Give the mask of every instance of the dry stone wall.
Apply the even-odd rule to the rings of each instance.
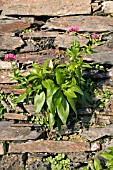
[[[12,73],[11,66],[9,62],[4,61],[4,55],[10,52],[17,54],[20,67],[24,68],[24,75],[28,75],[28,66],[35,62],[41,65],[45,59],[49,58],[53,59],[58,58],[63,58],[66,48],[70,47],[70,42],[74,40],[75,36],[67,34],[68,27],[75,25],[79,26],[80,30],[80,34],[77,38],[80,42],[81,46],[87,43],[87,39],[86,37],[87,33],[97,33],[101,36],[104,43],[95,49],[96,53],[87,56],[86,60],[95,64],[103,64],[107,71],[105,73],[101,72],[86,73],[86,77],[92,78],[95,81],[100,81],[102,90],[110,89],[113,93],[113,1],[105,0],[49,0],[13,0],[9,1],[4,0],[0,0],[0,90],[4,91],[7,94],[13,93],[19,95],[25,90],[17,90],[10,87],[18,82],[14,81],[11,81],[8,75]],[[47,138],[45,132],[41,131],[39,125],[31,123],[27,123],[30,115],[34,114],[34,109],[32,105],[27,105],[23,102],[23,107],[17,107],[13,114],[7,104],[7,110],[3,118],[0,122],[0,170],[22,170],[22,168],[29,170],[49,170],[48,165],[43,162],[43,158],[52,153],[56,153],[65,152],[72,162],[72,166],[70,169],[76,168],[81,170],[83,165],[88,162],[93,155],[98,155],[101,150],[106,150],[108,147],[113,146],[113,100],[112,95],[110,101],[106,106],[105,110],[101,113],[97,111],[95,116],[91,105],[83,106],[78,106],[78,114],[79,120],[76,124],[68,126],[63,126],[60,135],[63,135],[64,141],[42,140]],[[90,127],[87,130],[84,125],[89,124],[94,124],[95,122],[107,125],[104,127]],[[72,134],[76,134],[73,141],[68,141],[66,135],[70,135]]]

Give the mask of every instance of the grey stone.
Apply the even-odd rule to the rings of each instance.
[[[0,50],[13,50],[18,47],[21,47],[24,43],[20,37],[16,37],[12,36],[9,34],[4,34],[6,35],[1,35],[0,38],[0,42],[1,46],[0,44]]]
[[[87,130],[83,130],[83,133],[82,131],[81,136],[85,137],[90,141],[94,141],[101,138],[106,136],[110,136],[113,137],[113,124],[109,124],[111,125],[108,125],[102,128],[90,128]]]
[[[45,0],[33,0],[35,1],[29,0],[20,0],[18,1],[12,0],[11,3],[9,1],[1,0],[0,5],[0,9],[3,10],[2,14],[9,15],[13,14],[18,15],[41,15],[58,16],[79,14],[90,14],[91,12],[91,4],[90,6],[91,1],[89,0],[81,0],[83,1],[76,0],[64,1],[66,0],[59,1],[61,0],[49,0],[51,1]]]
[[[113,50],[111,51],[100,51],[99,53],[95,53],[88,56],[86,57],[87,61],[88,59],[94,61],[96,63],[104,64],[108,64],[113,65]]]
[[[36,130],[31,131],[31,128],[29,127],[15,127],[11,126],[13,125],[13,123],[7,122],[2,121],[1,123],[0,121],[0,140],[5,141],[14,141],[25,140],[36,139],[42,134],[41,132],[37,132]]]
[[[55,29],[60,30],[64,30],[66,31],[69,27],[73,25],[77,25],[80,29],[79,32],[84,32],[82,31],[91,32],[102,32],[113,31],[113,27],[111,23],[113,23],[113,17],[110,18],[101,16],[68,16],[68,17],[52,18],[48,21],[46,23],[43,27],[42,25],[42,29],[55,30]]]
[[[102,3],[102,11],[106,14],[113,14],[113,1],[106,1]]]
[[[86,43],[87,45],[88,39],[84,38],[86,37],[80,36],[75,36],[77,37],[73,36],[69,36],[68,34],[66,35],[58,35],[55,39],[54,45],[59,48],[68,48],[72,45],[70,43],[74,41],[79,41],[81,46],[85,45]]]
[[[23,158],[23,155],[5,155],[1,158],[3,159],[0,161],[0,170],[19,170],[23,168],[24,168],[23,160],[22,156]]]

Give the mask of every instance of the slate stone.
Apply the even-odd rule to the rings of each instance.
[[[73,36],[69,36],[68,34],[66,35],[59,35],[55,38],[54,45],[59,48],[69,48],[71,46],[71,42],[75,41],[79,41],[81,46],[82,46],[88,43],[88,39],[84,38],[86,37],[80,36],[75,36],[77,37]]]
[[[23,155],[21,154],[22,155],[17,155],[11,154],[13,155],[4,155],[1,160],[0,163],[0,170],[19,170],[24,168],[23,159]]]
[[[113,14],[113,1],[106,1],[102,3],[102,11],[106,14]]]
[[[25,89],[14,89],[14,88],[12,88],[12,85],[10,85],[10,82],[8,82],[9,84],[5,84],[4,83],[3,84],[2,83],[0,84],[0,90],[3,90],[7,94],[7,93],[10,94],[10,93],[14,93],[14,94],[21,94],[25,92]],[[6,83],[6,82],[5,82]],[[16,85],[16,84],[15,85]]]
[[[83,1],[76,0],[64,1],[66,0],[59,1],[61,0],[49,0],[51,1],[45,0],[40,0],[36,1],[30,0],[20,0],[18,1],[12,0],[11,3],[9,1],[1,0],[0,7],[1,10],[3,10],[2,14],[9,15],[13,14],[18,15],[33,15],[42,16],[46,15],[51,16],[58,16],[79,14],[90,14],[91,12],[91,4],[90,6],[91,1],[89,0],[81,0]]]
[[[10,62],[4,61],[0,61],[0,70],[4,70],[4,69],[8,70],[12,69],[11,64]],[[4,56],[5,58],[5,55]]]
[[[5,119],[12,120],[27,120],[29,118],[27,116],[21,113],[17,114],[18,113],[4,113],[4,115],[3,115]]]
[[[12,36],[9,34],[3,34],[5,35],[1,35],[0,38],[0,50],[13,50],[18,47],[21,47],[24,43],[20,37],[16,37]]]
[[[24,22],[20,20],[11,20],[9,24],[9,21],[7,21],[5,20],[6,23],[2,23],[0,20],[0,34],[3,34],[12,32],[16,33],[26,29],[26,28],[30,27],[31,23],[29,22]]]
[[[32,132],[30,127],[12,127],[13,123],[4,121],[1,121],[0,124],[0,140],[3,141],[17,141],[21,140],[19,141],[25,140],[23,141],[32,139],[36,139],[43,133],[35,131],[34,129]]]
[[[0,155],[4,155],[4,147],[2,142],[0,142]]]
[[[101,16],[67,16],[69,17],[65,16],[67,17],[51,18],[49,19],[43,27],[42,25],[42,29],[55,30],[55,29],[58,30],[64,30],[66,31],[69,27],[73,25],[77,25],[80,29],[79,32],[98,32],[113,31],[113,27],[111,23],[113,23],[113,17],[110,18]]]
[[[39,140],[35,141],[31,141],[24,143],[13,143],[9,144],[9,149],[8,153],[20,153],[31,152],[29,153],[38,152],[42,152],[53,153],[70,152],[77,152],[90,151],[90,147],[89,143],[85,142],[78,142],[62,141],[45,140]]]
[[[85,137],[90,141],[94,141],[106,136],[110,136],[113,137],[113,124],[109,124],[111,125],[108,125],[102,128],[90,128],[87,130],[83,130],[83,133],[82,131],[81,136]]]
[[[12,79],[8,76],[12,74],[13,73],[8,70],[7,72],[7,68],[9,67],[10,69],[9,65],[10,67],[10,63],[7,64],[7,61],[5,67],[3,64],[2,67],[6,68],[4,72],[3,70],[1,75],[0,73],[0,83],[17,83],[17,81],[15,80],[10,80]],[[0,70],[1,70],[1,69],[0,68]]]
[[[111,51],[102,51],[104,50],[100,51],[99,53],[95,53],[90,55],[87,55],[86,60],[94,61],[96,63],[104,64],[113,65],[113,50]]]

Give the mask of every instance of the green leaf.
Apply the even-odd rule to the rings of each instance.
[[[62,93],[60,89],[59,89],[54,93],[53,98],[53,103],[55,108],[55,110],[60,103],[61,103],[62,99]]]
[[[83,170],[87,170],[89,169],[85,166],[84,168],[83,166]]]
[[[77,97],[72,88],[69,88],[63,92],[66,97],[73,98],[77,98]]]
[[[113,159],[109,160],[106,164],[106,166],[109,166],[107,167],[112,166],[113,168]]]
[[[74,91],[82,95],[84,95],[81,89],[76,85],[75,85],[71,87],[73,91]]]
[[[32,90],[29,86],[26,90],[26,94],[30,96],[30,94]]]
[[[113,155],[109,154],[111,153],[103,152],[105,153],[101,153],[100,156],[104,157],[105,159],[109,160],[113,159]]]
[[[50,128],[54,128],[53,127],[55,123],[54,115],[50,112],[49,113],[49,122]]]
[[[56,71],[56,80],[58,85],[62,84],[64,80],[64,78],[62,74],[59,70],[58,68]]]
[[[45,61],[43,65],[43,73],[46,73],[47,71],[48,59],[46,60]]]
[[[57,106],[57,109],[58,115],[63,123],[63,124],[67,124],[66,123],[69,113],[69,105],[67,101],[62,94],[62,99],[61,103]]]
[[[100,163],[98,159],[94,158],[94,166],[96,170],[100,170],[101,168],[100,167]]]
[[[31,81],[35,81],[33,80],[38,79],[38,75],[33,75],[35,76],[31,75],[30,75],[28,79],[29,83]]]
[[[76,114],[76,118],[77,116],[77,111],[75,106],[75,102],[74,99],[70,98],[67,98],[68,101],[71,107]]]
[[[36,113],[39,113],[41,110],[44,104],[45,100],[45,93],[43,92],[39,93],[41,94],[36,94],[34,98],[34,104]]]
[[[16,101],[16,103],[18,103],[23,102],[27,95],[26,92],[20,95],[19,96]]]

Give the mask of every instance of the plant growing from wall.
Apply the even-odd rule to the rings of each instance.
[[[93,52],[92,48],[92,44],[96,44],[99,40],[99,37],[92,37],[92,39],[90,35],[89,43],[81,47],[79,41],[75,41],[71,43],[71,47],[70,48],[66,50],[66,55],[69,57],[68,61],[64,61],[63,65],[59,60],[52,61],[50,60],[46,60],[42,66],[40,66],[36,63],[35,62],[32,66],[32,71],[29,71],[29,75],[25,76],[22,75],[20,70],[16,68],[15,70],[14,66],[13,64],[14,73],[12,77],[13,79],[17,80],[19,85],[18,88],[20,89],[25,88],[25,92],[18,97],[16,101],[16,103],[26,101],[27,104],[31,100],[34,105],[36,114],[42,113],[45,117],[48,117],[49,123],[49,128],[52,129],[54,125],[57,125],[60,130],[62,124],[66,124],[71,108],[75,113],[76,118],[77,116],[76,104],[81,101],[81,96],[83,96],[84,95],[82,89],[81,91],[81,86],[86,83],[82,76],[83,75],[83,71],[86,67],[91,68],[91,66],[83,61],[84,56],[86,56],[86,54],[90,54]],[[72,26],[71,29],[68,29],[68,32],[72,32],[76,35],[78,34],[77,31],[79,30],[77,26]],[[11,54],[10,53],[9,59],[10,61],[15,60],[15,57],[11,58]],[[8,58],[8,53],[7,56]]]
[[[55,156],[53,158],[52,156],[45,158],[45,160],[44,161],[49,164],[52,170],[69,170],[70,164],[70,159],[65,157],[67,156],[63,153],[60,153]]]
[[[91,163],[88,164],[88,166],[84,167],[83,170],[113,170],[113,147],[110,147],[109,150],[110,151],[102,152],[100,155],[103,159],[104,157],[105,165],[106,166],[102,167],[100,161],[96,158],[95,158],[89,162]]]

